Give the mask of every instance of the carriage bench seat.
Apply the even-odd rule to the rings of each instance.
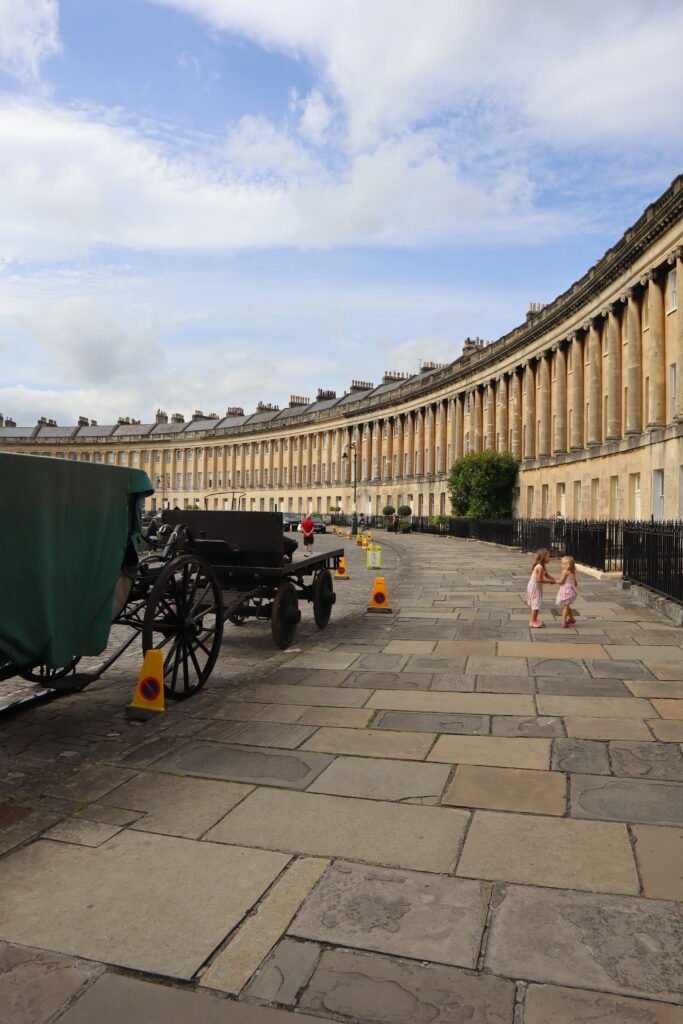
[[[185,510],[165,510],[162,515],[163,522],[175,527],[181,523],[188,530],[192,550],[211,564],[217,566],[263,567],[278,567],[283,566],[287,553],[282,525],[282,514],[277,512],[219,511]]]

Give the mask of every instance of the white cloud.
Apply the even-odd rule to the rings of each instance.
[[[323,145],[333,117],[333,112],[321,92],[317,89],[313,89],[300,102],[301,115],[299,123],[299,132],[306,140],[317,146]]]
[[[423,120],[448,113],[467,116],[476,122],[490,105],[505,112],[514,128],[524,127],[560,145],[611,139],[636,139],[659,134],[671,139],[679,133],[683,117],[678,99],[683,81],[680,40],[683,36],[683,6],[676,0],[573,0],[572,4],[548,4],[533,0],[489,0],[457,5],[450,0],[379,0],[289,0],[153,0],[200,17],[214,28],[245,36],[264,47],[309,60],[318,70],[326,91],[335,94],[348,121],[352,146],[367,147],[390,132],[401,131]]]
[[[41,62],[61,50],[58,29],[58,0],[0,0],[0,69],[21,81],[28,82],[39,77]]]

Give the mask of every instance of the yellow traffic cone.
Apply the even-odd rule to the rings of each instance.
[[[367,540],[370,542],[372,539],[372,532],[370,531],[368,531],[366,537],[367,535]]]
[[[351,539],[351,532],[349,528],[346,533],[346,539]]]
[[[347,569],[345,559],[342,555],[339,559],[338,567],[334,579],[337,580],[347,580],[350,578]]]
[[[377,577],[374,582],[368,612],[391,613],[392,609],[389,605],[388,594],[385,578]]]
[[[368,545],[368,537],[364,535],[363,535],[361,543],[362,549],[366,549]]]
[[[163,678],[163,652],[159,650],[150,650],[145,653],[142,669],[139,675],[134,696],[131,703],[126,709],[126,716],[129,720],[146,721],[165,710]]]
[[[356,545],[362,547],[363,543],[363,536],[361,532],[358,532],[356,536]]]

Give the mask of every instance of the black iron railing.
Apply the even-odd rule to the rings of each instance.
[[[659,594],[683,602],[683,521],[670,522],[624,523],[622,532],[623,542],[623,575],[625,579],[645,586]]]

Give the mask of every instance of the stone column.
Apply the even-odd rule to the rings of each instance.
[[[589,447],[602,444],[601,416],[602,392],[602,360],[599,331],[594,321],[590,321],[588,335],[589,375],[588,389],[589,397],[588,432],[587,443]]]
[[[683,420],[683,246],[678,246],[668,258],[669,265],[676,270],[677,292],[676,333],[675,351],[677,371],[677,383],[676,406],[674,411],[677,421]]]
[[[395,429],[397,420],[396,417],[391,417],[386,420],[387,427],[386,450],[386,480],[391,482],[394,478],[393,465],[393,459],[395,448]]]
[[[509,411],[508,407],[509,399],[509,390],[508,379],[506,375],[502,375],[498,379],[497,395],[498,399],[498,428],[496,432],[500,434],[501,442],[501,451],[509,451],[508,433],[509,425]],[[496,439],[494,436],[494,447],[497,448]]]
[[[511,378],[511,450],[514,457],[520,462],[523,456],[522,447],[522,392],[520,372],[525,372],[517,368],[512,371]]]
[[[566,431],[567,411],[567,379],[566,358],[564,350],[561,345],[557,345],[552,348],[555,356],[555,391],[553,403],[553,408],[555,419],[555,428],[553,442],[554,452],[558,453],[567,451]]]
[[[549,361],[549,352],[541,355],[539,364],[540,378],[539,411],[540,424],[539,435],[539,456],[546,456],[550,454],[551,416],[551,385]]]
[[[494,381],[489,381],[486,387],[487,404],[486,429],[486,437],[485,448],[491,450],[495,450],[496,446],[496,440],[495,436],[496,430],[496,390]]]
[[[606,311],[607,319],[608,359],[607,413],[606,436],[607,440],[614,440],[620,438],[622,434],[622,420],[621,405],[622,391],[621,368],[621,350],[622,346],[620,326],[615,305],[611,304]]]
[[[665,396],[666,391],[665,384],[664,299],[661,275],[656,269],[647,274],[648,284],[647,299],[649,306],[649,328],[647,342],[647,374],[649,378],[649,413],[647,427],[652,428],[663,426],[666,421]]]
[[[259,444],[259,457],[258,461],[259,479],[259,486],[262,488],[264,484],[265,450],[265,441],[262,440]]]
[[[629,288],[623,297],[626,304],[627,362],[625,374],[627,391],[626,410],[626,435],[634,435],[642,433],[642,396],[643,378],[642,355],[642,331],[639,301],[634,288]]]
[[[572,420],[570,442],[570,450],[575,451],[584,449],[584,393],[583,341],[576,332],[571,336],[570,341],[572,357],[571,392],[572,396]]]
[[[402,480],[404,476],[404,467],[403,469],[405,446],[405,414],[399,414],[396,419],[397,431],[394,443],[394,453],[396,456],[396,472],[392,471],[392,479]]]
[[[473,392],[474,402],[474,418],[473,441],[473,450],[476,452],[481,452],[482,448],[483,418],[483,394],[481,388],[477,387]]]
[[[426,461],[425,472],[430,475],[434,475],[436,467],[436,409],[434,404],[430,404],[427,408],[427,436],[425,448],[427,454]]]
[[[454,400],[454,459],[462,458],[464,450],[464,395],[457,395]]]
[[[448,412],[449,404],[448,400],[443,400],[439,403],[440,415],[438,433],[438,447],[440,451],[439,463],[436,466],[436,472],[440,474],[446,473],[449,469],[447,448],[448,444]]]
[[[526,362],[524,367],[526,391],[524,405],[524,427],[525,437],[523,454],[525,459],[533,459],[535,455],[536,412],[535,391],[535,374],[530,362]]]

